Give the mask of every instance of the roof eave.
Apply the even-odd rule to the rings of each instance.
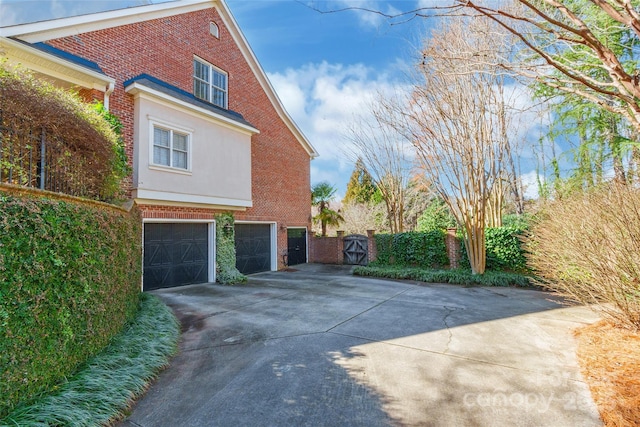
[[[104,92],[115,83],[115,79],[103,74],[73,62],[12,39],[0,36],[0,53],[10,61],[8,62],[15,65],[19,64],[36,72],[79,86],[91,89],[96,89]]]
[[[220,14],[226,26],[229,30],[237,45],[241,50],[253,72],[279,115],[312,159],[319,156],[316,150],[288,113],[260,64],[257,58],[250,47],[248,42],[245,37],[227,5],[225,0],[218,0],[221,7]]]
[[[261,132],[254,127],[231,119],[207,109],[201,107],[184,101],[145,85],[140,82],[132,82],[125,87],[125,92],[135,96],[145,96],[150,97],[158,101],[164,102],[191,112],[199,114],[201,116],[211,119],[220,124],[243,132],[250,136]]]
[[[119,26],[191,12],[211,7],[217,2],[214,0],[181,0],[108,11],[24,24],[0,27],[0,36],[17,38],[32,43],[44,41]]]

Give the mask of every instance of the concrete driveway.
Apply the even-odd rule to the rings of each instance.
[[[248,285],[231,287],[211,284],[168,289],[154,292],[176,311],[184,330],[179,353],[121,425],[126,427],[179,426],[600,426],[599,415],[577,366],[572,330],[598,318],[585,307],[564,307],[553,294],[531,290],[422,284],[353,277],[348,267],[301,265],[293,272],[271,272],[252,276]]]

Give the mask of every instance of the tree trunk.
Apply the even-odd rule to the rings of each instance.
[[[464,239],[465,246],[471,267],[472,274],[482,274],[485,272],[486,264],[486,255],[485,232],[484,224],[465,224],[466,233]]]

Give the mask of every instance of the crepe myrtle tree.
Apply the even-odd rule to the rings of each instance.
[[[507,36],[488,21],[466,17],[443,21],[425,42],[413,87],[402,103],[387,103],[386,108],[396,111],[384,117],[394,117],[393,126],[414,146],[420,166],[437,194],[445,201],[463,232],[463,238],[473,274],[484,274],[486,264],[485,228],[493,212],[498,216],[505,182],[516,178],[509,174],[509,159],[512,155],[511,142],[505,129],[509,128],[509,106],[505,97],[505,81],[509,78],[493,65],[500,52],[508,50],[510,44]]]

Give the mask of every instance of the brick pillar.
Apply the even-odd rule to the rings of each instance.
[[[445,243],[449,260],[449,267],[452,269],[458,268],[460,264],[460,242],[456,234],[458,230],[455,228],[447,228],[445,238]]]
[[[337,264],[344,264],[344,252],[343,254],[344,246],[344,236],[345,232],[343,231],[337,231],[336,248],[336,254]]]
[[[375,231],[376,230],[367,230],[368,244],[368,262],[372,262],[376,260],[377,256],[377,249],[374,235]]]

